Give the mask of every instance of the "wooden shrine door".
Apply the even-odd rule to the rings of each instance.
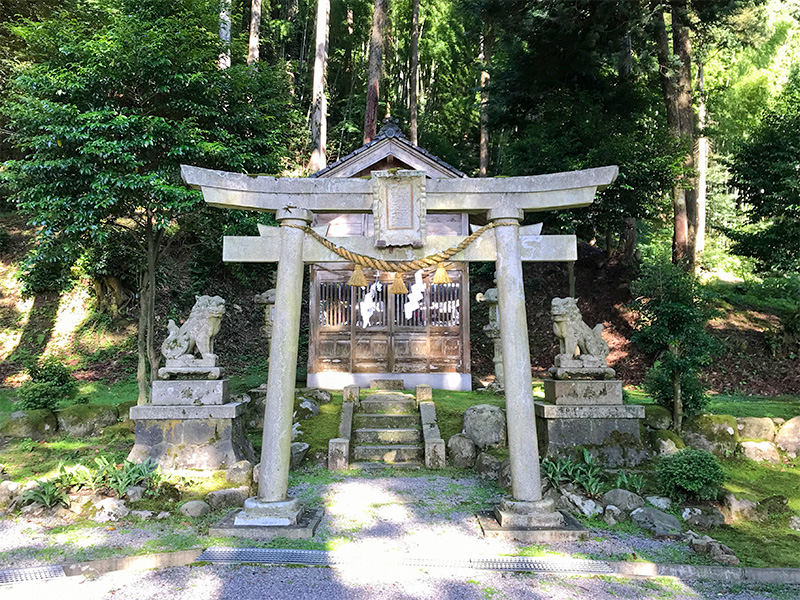
[[[467,264],[453,263],[448,270],[451,284],[430,284],[434,270],[424,273],[423,280],[426,285],[420,307],[407,320],[404,308],[409,296],[388,294],[388,288],[394,276],[390,274],[377,274],[382,287],[374,296],[375,311],[366,324],[360,306],[370,288],[352,288],[346,283],[352,272],[349,267],[313,266],[311,281],[317,284],[312,286],[310,298],[311,343],[309,359],[309,372],[368,373],[382,374],[469,373],[468,300],[469,295]],[[376,273],[365,269],[364,273],[369,284],[375,282]],[[414,282],[414,274],[408,274],[403,278],[409,290]]]

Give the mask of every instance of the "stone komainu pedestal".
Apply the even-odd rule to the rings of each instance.
[[[594,451],[600,461],[609,466],[635,466],[649,457],[649,453],[642,443],[639,420],[644,417],[644,407],[639,405],[623,405],[622,382],[614,379],[614,370],[607,366],[608,347],[601,337],[602,324],[590,329],[583,321],[574,298],[556,299],[552,303],[554,331],[562,349],[549,373],[553,379],[544,380],[545,402],[535,402],[537,432],[543,456],[555,457],[573,454],[575,446],[582,446]]]
[[[228,401],[227,393],[216,402],[196,405],[184,401],[185,397],[181,390],[189,389],[196,393],[199,384],[206,384],[217,391],[227,390],[227,380],[203,381],[154,382],[153,400],[157,397],[155,388],[168,382],[176,392],[173,404],[165,404],[166,397],[160,396],[161,404],[140,405],[130,408],[130,418],[135,421],[135,444],[128,459],[135,462],[142,462],[149,459],[165,470],[197,469],[204,470],[214,470],[225,469],[242,460],[257,462],[253,448],[246,436],[243,416],[245,407],[244,403]],[[181,384],[189,384],[185,389]]]

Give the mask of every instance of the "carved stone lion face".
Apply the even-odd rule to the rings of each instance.
[[[209,296],[196,297],[196,303],[192,311],[193,314],[202,315],[206,315],[213,318],[221,318],[225,313],[225,300],[218,296],[211,297]]]
[[[554,321],[562,321],[567,320],[579,313],[577,305],[576,299],[572,298],[553,298],[551,304],[551,314]]]

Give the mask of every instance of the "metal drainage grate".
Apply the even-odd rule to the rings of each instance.
[[[0,570],[0,585],[31,581],[38,581],[63,577],[67,577],[61,565],[50,566],[27,568],[23,568]]]
[[[233,563],[288,564],[315,566],[332,566],[356,563],[361,565],[387,563],[397,566],[428,568],[446,568],[509,571],[522,571],[546,573],[582,573],[593,574],[613,573],[614,569],[607,562],[581,559],[557,558],[506,557],[473,559],[426,558],[386,556],[384,558],[314,550],[243,548],[222,548],[212,547],[205,550],[196,560],[207,562],[229,564]]]

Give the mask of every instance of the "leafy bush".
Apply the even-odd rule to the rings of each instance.
[[[671,410],[673,405],[674,389],[671,370],[664,361],[655,361],[653,366],[647,373],[643,385],[645,392],[655,400],[657,404]],[[681,373],[680,381],[681,385],[681,399],[684,414],[693,415],[702,412],[708,404],[708,398],[705,385],[701,382],[694,371]]]
[[[39,382],[51,382],[63,387],[67,387],[75,384],[70,371],[57,357],[50,356],[28,366],[26,370],[32,381]]]
[[[709,452],[703,450],[687,448],[671,455],[662,457],[657,466],[656,477],[662,492],[674,501],[681,502],[692,499],[701,500],[713,500],[718,496],[720,489],[726,478],[725,474],[717,458]]]
[[[31,379],[22,384],[17,391],[18,400],[17,407],[22,410],[47,409],[54,409],[60,401],[70,398],[76,390],[76,383],[67,367],[54,357],[48,357],[36,363],[29,365],[26,370]]]
[[[21,410],[54,409],[60,401],[65,398],[65,393],[62,387],[52,382],[44,382],[28,381],[23,383],[17,391],[17,397],[16,408]]]

